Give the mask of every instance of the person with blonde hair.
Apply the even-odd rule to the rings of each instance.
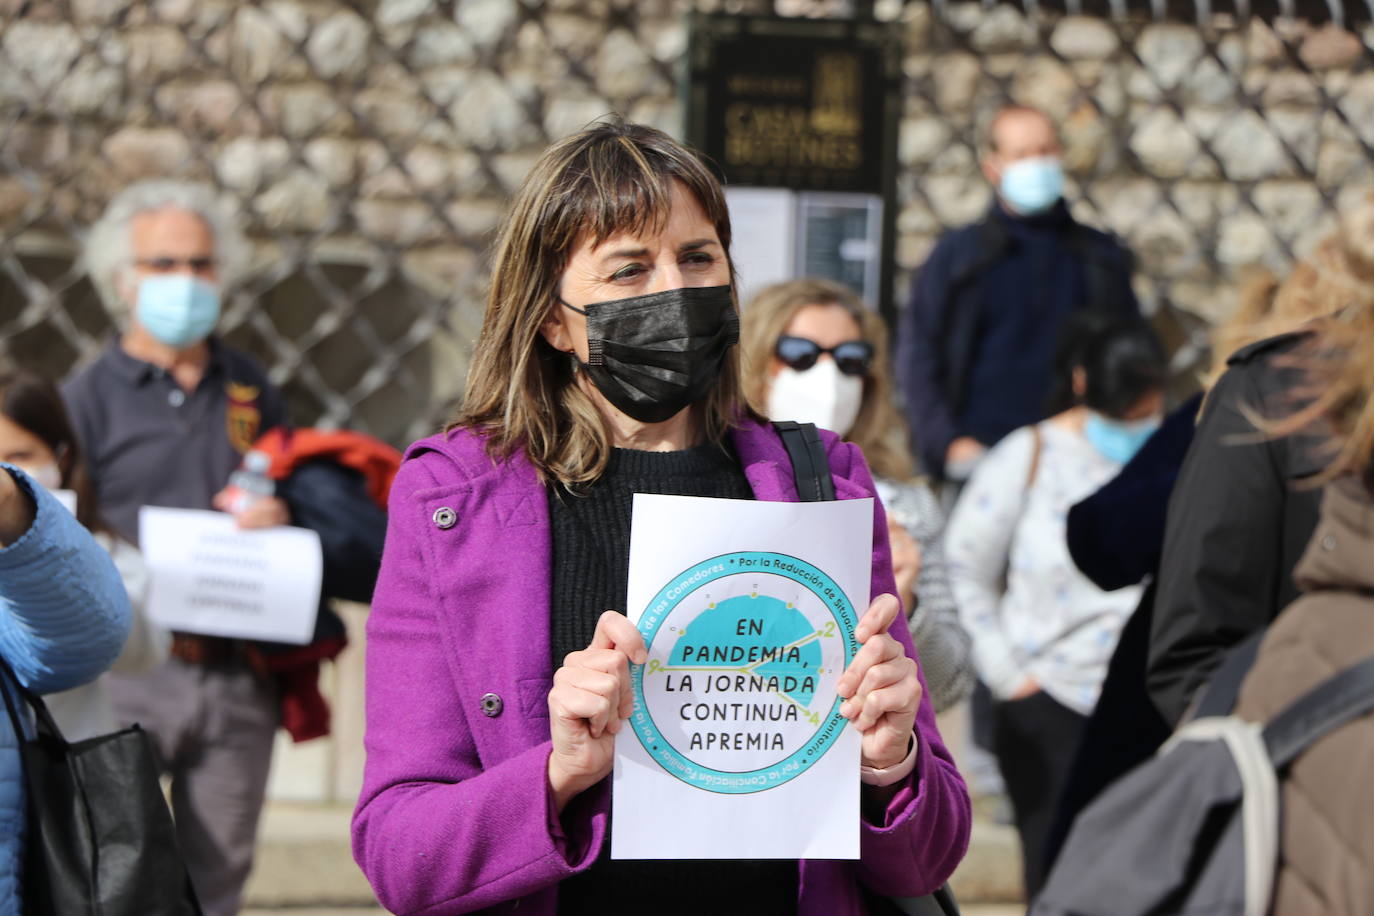
[[[1078,568],[1103,589],[1146,583],[1145,594],[1123,629],[1062,795],[1052,831],[1047,867],[1051,864],[1078,814],[1108,785],[1155,754],[1172,732],[1173,721],[1166,722],[1146,689],[1146,669],[1169,499],[1194,436],[1197,419],[1206,394],[1227,370],[1230,357],[1251,344],[1297,330],[1329,309],[1325,294],[1312,295],[1313,289],[1329,284],[1314,265],[1341,264],[1336,236],[1323,241],[1308,259],[1296,265],[1286,279],[1265,270],[1248,277],[1241,285],[1238,304],[1211,332],[1212,366],[1204,376],[1203,390],[1172,409],[1157,432],[1115,479],[1069,511],[1067,531],[1070,552]]]
[[[1033,913],[1110,912],[1117,887],[1129,888],[1135,912],[1167,891],[1178,912],[1243,912],[1282,916],[1363,916],[1374,911],[1374,795],[1366,763],[1374,753],[1374,719],[1368,711],[1374,685],[1374,469],[1374,290],[1362,277],[1374,278],[1374,260],[1350,260],[1347,246],[1335,276],[1319,276],[1329,265],[1315,267],[1313,287],[1325,287],[1342,306],[1335,314],[1313,321],[1286,361],[1303,401],[1273,405],[1280,413],[1254,417],[1254,428],[1272,442],[1299,435],[1315,448],[1323,467],[1295,486],[1321,500],[1316,522],[1292,576],[1299,595],[1218,670],[1189,729],[1193,738],[1223,737],[1235,748],[1244,748],[1247,728],[1228,732],[1216,726],[1247,724],[1260,745],[1260,781],[1244,773],[1245,792],[1227,798],[1223,772],[1203,761],[1203,744],[1191,758],[1177,743],[1087,812],[1050,884],[1056,899],[1038,901]],[[1121,849],[1101,849],[1107,834],[1147,839],[1146,827],[1170,816],[1169,805],[1140,805],[1145,789],[1175,802],[1189,794],[1197,804],[1175,827],[1156,860]],[[1224,833],[1228,816],[1239,827],[1243,806],[1246,864],[1227,888],[1225,855],[1241,856],[1237,835]],[[1217,555],[1229,555],[1237,545],[1221,539],[1204,546]],[[1078,881],[1084,865],[1093,870],[1091,882]]]
[[[1286,277],[1281,278],[1269,270],[1262,270],[1242,282],[1238,304],[1211,333],[1212,366],[1204,380],[1204,388],[1210,390],[1226,370],[1230,357],[1251,344],[1291,333],[1313,320],[1330,314],[1333,302],[1339,302],[1372,281],[1362,275],[1362,259],[1358,252],[1358,239],[1364,234],[1374,239],[1374,225],[1361,226],[1358,207],[1346,221],[1346,227],[1322,239],[1310,254],[1295,264]]]
[[[1329,466],[1323,432],[1285,428],[1284,436],[1267,435],[1268,421],[1289,415],[1319,394],[1300,366],[1306,352],[1320,340],[1311,326],[1292,327],[1287,332],[1252,343],[1235,352],[1207,396],[1196,433],[1170,500],[1151,629],[1147,679],[1152,700],[1169,723],[1179,722],[1200,687],[1229,650],[1264,628],[1298,593],[1292,573],[1318,520],[1317,493],[1302,486]],[[1339,226],[1274,289],[1269,321],[1301,324],[1316,316],[1359,314],[1374,298],[1374,191],[1367,191],[1339,216]]]
[[[1300,596],[1268,626],[1237,699],[1235,715],[1252,722],[1267,723],[1301,696],[1334,675],[1374,657],[1374,455],[1374,228],[1374,194],[1345,225],[1343,258],[1329,258],[1335,244],[1319,248],[1306,289],[1324,292],[1345,305],[1335,314],[1318,321],[1298,359],[1311,400],[1305,407],[1266,425],[1270,434],[1314,436],[1326,467],[1304,486],[1321,500],[1316,524],[1292,576]],[[1348,916],[1374,912],[1374,841],[1367,827],[1374,818],[1374,794],[1362,762],[1374,752],[1374,726],[1365,714],[1325,733],[1301,753],[1281,775],[1283,829],[1269,913],[1273,916],[1303,916],[1317,912]]]
[[[940,737],[896,598],[883,512],[874,511],[871,603],[854,632],[863,649],[840,680],[841,710],[860,734],[863,807],[859,861],[628,861],[609,858],[610,780],[616,737],[633,707],[629,667],[646,659],[645,641],[625,616],[633,493],[796,501],[788,453],[777,432],[750,412],[742,399],[729,219],[720,183],[694,154],[658,130],[613,119],[561,140],[545,151],[517,192],[496,243],[490,293],[463,405],[448,430],[411,445],[391,493],[387,544],[368,628],[366,771],[353,822],[353,852],[384,906],[397,912],[629,913],[866,913],[866,895],[926,895],[946,880],[966,848],[970,819],[968,793]],[[858,448],[824,434],[838,497],[873,497],[872,480]]]
[[[943,554],[944,513],[926,481],[915,477],[906,442],[906,426],[892,400],[887,329],[882,319],[849,288],[825,279],[805,278],[775,284],[759,291],[743,309],[741,336],[745,396],[757,411],[773,419],[816,423],[858,446],[867,459],[886,510],[898,589],[937,714],[967,698],[973,684],[969,637],[960,624],[949,587]]]

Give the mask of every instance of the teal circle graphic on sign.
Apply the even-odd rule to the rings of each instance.
[[[852,633],[857,623],[855,609],[835,582],[819,568],[796,557],[770,552],[736,552],[707,559],[674,577],[654,597],[638,623],[649,651],[646,664],[631,667],[635,707],[629,723],[646,752],[673,777],[716,794],[747,794],[779,786],[806,771],[829,750],[846,724],[834,686],[859,649]]]

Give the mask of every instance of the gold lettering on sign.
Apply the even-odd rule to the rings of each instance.
[[[859,108],[861,100],[859,60],[853,54],[831,53],[818,55],[814,83],[812,122],[816,130],[824,133],[855,134],[860,133]]]
[[[861,167],[864,160],[861,143],[862,77],[859,57],[853,53],[831,52],[817,55],[813,74],[810,105],[806,104],[804,79],[744,74],[730,77],[728,84],[731,93],[754,96],[755,100],[734,101],[726,108],[724,154],[727,166],[754,168],[787,169],[809,168],[833,172],[851,171]],[[797,99],[797,103],[783,102],[788,97]],[[761,96],[779,101],[757,100]]]
[[[736,95],[760,95],[784,98],[805,98],[807,87],[804,79],[793,77],[739,74],[730,77],[727,84],[730,93]]]

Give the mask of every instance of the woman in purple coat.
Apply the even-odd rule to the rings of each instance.
[[[861,649],[839,683],[841,711],[861,733],[863,798],[860,861],[612,861],[607,840],[614,738],[632,709],[628,667],[646,657],[641,635],[625,616],[631,497],[636,492],[789,501],[798,499],[787,453],[774,431],[746,408],[741,393],[729,220],[720,185],[694,155],[659,131],[618,121],[597,125],[550,148],[518,191],[497,243],[492,285],[462,409],[448,431],[412,445],[392,490],[387,542],[368,631],[367,774],[353,822],[353,851],[382,903],[397,913],[652,913],[865,914],[879,897],[924,895],[946,881],[966,849],[970,820],[968,794],[940,737],[896,599],[883,512],[875,508],[870,606],[855,630]],[[837,498],[870,498],[874,486],[859,450],[826,435]]]

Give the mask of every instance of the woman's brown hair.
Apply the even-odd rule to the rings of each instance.
[[[807,278],[774,284],[757,293],[745,307],[741,321],[741,353],[745,374],[745,397],[757,412],[766,414],[771,377],[769,370],[778,340],[799,310],[812,305],[838,305],[858,323],[862,336],[874,347],[874,358],[864,379],[863,401],[852,428],[844,438],[861,448],[875,476],[902,481],[912,476],[914,464],[906,443],[907,428],[893,404],[889,367],[887,330],[881,318],[847,287],[825,279]]]
[[[61,475],[61,486],[76,493],[77,500],[76,518],[89,530],[109,534],[113,532],[101,519],[97,509],[94,483],[88,472],[66,408],[55,385],[44,377],[25,370],[0,373],[0,414],[42,441],[55,455]]]
[[[1307,406],[1278,421],[1256,418],[1257,425],[1271,436],[1286,436],[1326,428],[1329,432],[1327,447],[1331,461],[1313,483],[1325,483],[1344,473],[1361,474],[1368,488],[1374,491],[1374,189],[1365,193],[1357,206],[1343,214],[1338,231],[1324,241],[1296,272],[1292,295],[1304,297],[1308,306],[1328,316],[1312,323],[1316,334],[1292,362],[1306,370],[1306,380],[1292,395]]]
[[[517,192],[496,241],[492,277],[482,329],[469,372],[464,402],[449,428],[466,427],[481,432],[495,457],[522,449],[542,476],[569,486],[594,481],[605,468],[611,449],[610,429],[588,394],[576,383],[576,362],[546,343],[539,330],[557,301],[559,280],[575,247],[589,239],[594,246],[621,232],[639,234],[661,228],[667,220],[675,181],[696,198],[728,253],[732,233],[721,184],[697,156],[662,131],[612,118],[558,142],[544,153]],[[730,348],[713,391],[693,407],[705,441],[722,445],[742,411],[738,348]]]

